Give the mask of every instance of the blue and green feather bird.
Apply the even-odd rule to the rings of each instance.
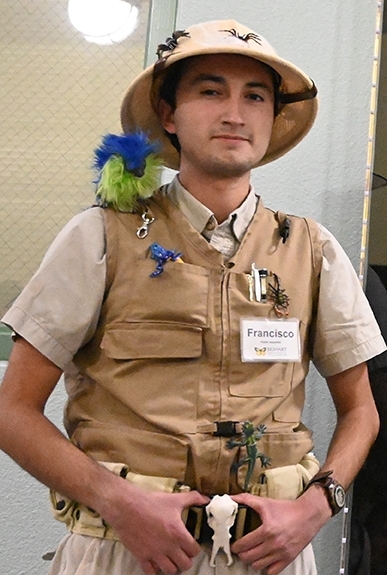
[[[94,168],[99,172],[96,181],[96,199],[98,204],[105,207],[110,207],[123,212],[131,212],[135,211],[138,201],[148,199],[160,185],[162,162],[157,156],[158,144],[150,141],[146,133],[139,131],[122,135],[108,134],[103,137],[101,146],[95,150]]]

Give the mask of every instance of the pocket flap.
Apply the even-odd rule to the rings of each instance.
[[[101,343],[101,347],[105,350],[108,356],[113,359],[145,359],[168,358],[196,358],[201,356],[202,350],[202,328],[186,325],[142,322],[115,326],[108,328]]]

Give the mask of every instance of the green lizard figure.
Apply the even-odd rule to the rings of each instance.
[[[244,490],[247,491],[257,459],[259,459],[262,467],[266,468],[270,463],[270,458],[258,451],[257,443],[262,437],[266,431],[266,427],[263,423],[257,427],[254,427],[253,422],[247,421],[243,423],[241,436],[241,440],[230,439],[227,443],[227,448],[232,449],[235,447],[240,447],[245,446],[247,454],[245,458],[233,464],[232,469],[236,470],[247,462],[248,466],[244,484]]]

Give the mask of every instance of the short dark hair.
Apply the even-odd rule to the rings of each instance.
[[[172,110],[175,110],[176,106],[176,96],[178,87],[183,75],[191,60],[201,56],[191,56],[179,61],[167,68],[159,89],[158,97],[171,106]],[[257,61],[259,62],[265,67],[272,77],[274,96],[274,117],[278,115],[280,108],[280,88],[282,80],[281,76],[270,66],[258,60]],[[167,137],[180,155],[181,147],[176,134],[170,134],[169,132],[165,131]]]
[[[189,57],[178,61],[167,69],[159,89],[159,98],[165,101],[172,109],[174,111],[176,107],[176,95],[178,87],[184,72],[188,65],[188,61],[193,57]],[[181,147],[176,134],[171,134],[165,130],[164,131],[166,136],[167,136],[171,143],[180,155]]]
[[[159,91],[159,99],[163,99],[171,106],[173,110],[176,108],[176,95],[178,87],[184,72],[192,58],[193,57],[188,57],[177,62],[166,69],[165,75],[160,86]]]

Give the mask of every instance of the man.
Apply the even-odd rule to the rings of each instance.
[[[250,169],[280,157],[305,137],[316,115],[316,86],[302,71],[279,57],[262,37],[233,20],[204,23],[176,33],[159,47],[157,64],[144,71],[130,86],[122,106],[123,131],[141,128],[160,141],[164,165],[180,169],[178,178],[128,213],[116,209],[95,207],[74,218],[53,243],[39,271],[3,319],[17,335],[1,392],[0,446],[39,480],[51,487],[55,512],[71,530],[56,552],[51,574],[209,573],[210,541],[194,541],[203,528],[201,509],[212,495],[228,493],[240,504],[233,564],[226,568],[224,556],[217,554],[215,573],[251,573],[250,569],[270,574],[315,574],[310,541],[329,518],[343,507],[343,490],[351,484],[377,433],[378,423],[364,362],[385,347],[354,272],[334,238],[315,222],[266,210],[250,186]],[[327,380],[339,417],[328,455],[319,475],[310,433],[300,422],[310,356]],[[64,369],[69,397],[65,415],[70,442],[43,416],[44,406]],[[245,506],[255,511],[242,519]]]

